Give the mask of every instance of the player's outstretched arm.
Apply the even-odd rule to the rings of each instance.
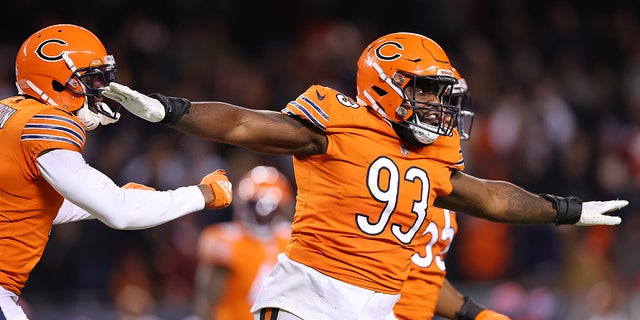
[[[212,209],[224,208],[229,205],[232,199],[231,186],[224,172],[216,171],[203,178],[199,185],[183,187],[168,191],[158,191],[141,188],[120,188],[108,177],[87,164],[80,153],[67,150],[58,149],[46,153],[38,157],[37,161],[39,170],[46,181],[74,206],[66,205],[60,210],[71,210],[59,212],[56,223],[62,223],[84,219],[82,211],[84,210],[110,227],[117,229],[141,229],[153,227],[205,208]]]
[[[56,217],[53,222],[54,225],[61,224],[78,221],[96,219],[96,217],[82,208],[76,205],[72,202],[66,199],[64,199],[63,203],[59,209],[58,213]],[[122,186],[122,188],[132,189],[155,190],[155,189],[139,183],[130,182]]]
[[[104,88],[103,95],[120,103],[125,108],[134,114],[148,121],[164,123],[182,132],[208,140],[244,147],[257,152],[277,154],[286,154],[302,156],[324,153],[327,145],[327,139],[324,133],[320,132],[311,125],[278,112],[270,110],[256,110],[242,107],[222,102],[192,102],[186,99],[156,94],[145,95],[125,86],[113,82]]]
[[[526,224],[541,223],[572,224],[584,226],[597,225],[616,225],[621,223],[621,217],[609,215],[609,213],[620,209],[628,205],[628,201],[624,200],[596,201],[583,202],[576,197],[560,197],[552,195],[536,195],[508,182],[502,181],[480,179],[461,172],[456,172],[450,177],[454,189],[448,197],[439,197],[436,201],[437,206],[464,212],[493,221]]]

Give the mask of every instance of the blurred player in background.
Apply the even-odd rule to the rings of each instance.
[[[118,121],[120,115],[115,105],[109,106],[99,93],[99,89],[115,80],[116,62],[98,38],[89,31],[79,26],[64,24],[47,27],[36,32],[22,44],[16,58],[16,81],[19,95],[0,100],[0,307],[6,319],[28,319],[17,302],[31,272],[42,256],[53,224],[95,218],[116,229],[136,229],[152,227],[205,208],[213,209],[227,207],[231,200],[231,185],[223,172],[217,171],[208,175],[197,185],[161,192],[139,184],[130,184],[121,189],[109,178],[86,163],[81,153],[84,148],[87,130]]]
[[[429,218],[427,208],[435,205],[495,221],[518,223],[544,223],[590,225],[600,224],[611,225],[620,224],[621,218],[605,214],[629,204],[623,200],[583,202],[576,198],[533,194],[509,182],[481,179],[462,172],[463,158],[456,126],[460,110],[445,99],[446,93],[456,82],[447,55],[436,42],[419,34],[399,32],[383,36],[372,42],[360,55],[356,80],[357,101],[327,86],[313,85],[278,112],[267,110],[254,110],[220,102],[191,102],[186,99],[154,94],[147,96],[117,83],[108,85],[102,94],[121,103],[131,112],[148,121],[165,123],[183,132],[214,141],[240,146],[259,152],[292,155],[297,192],[291,239],[284,253],[278,256],[278,263],[265,279],[252,309],[255,319],[287,320],[338,319],[385,319],[390,316],[409,272],[410,259],[414,253],[415,239],[423,233]]]
[[[200,319],[231,320],[249,320],[254,318],[250,310],[263,279],[276,263],[278,254],[283,252],[290,236],[290,219],[294,208],[293,193],[287,178],[274,167],[258,166],[248,171],[235,185],[233,208],[234,221],[214,224],[205,228],[200,235],[198,243],[198,255],[199,263],[196,276],[195,310]]]

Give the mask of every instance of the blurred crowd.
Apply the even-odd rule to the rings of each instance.
[[[631,204],[622,210],[623,224],[614,227],[530,226],[498,224],[459,214],[460,230],[447,261],[450,281],[488,306],[518,319],[640,319],[640,215],[637,204],[640,200],[640,4],[636,1],[513,1],[509,0],[401,1],[216,1],[182,0],[147,2],[98,0],[81,7],[79,3],[56,3],[33,0],[1,5],[5,14],[21,22],[0,29],[0,96],[15,95],[14,68],[16,50],[28,35],[46,25],[66,22],[82,25],[97,34],[116,59],[118,81],[145,93],[157,92],[199,100],[221,100],[257,109],[278,110],[312,84],[324,84],[355,97],[356,60],[366,45],[380,35],[401,30],[424,34],[440,44],[471,87],[476,115],[470,140],[462,143],[467,171],[479,177],[509,180],[534,192],[576,196],[590,200],[627,199]],[[192,301],[196,235],[208,224],[229,220],[229,210],[193,214],[162,226],[142,231],[114,231],[94,220],[55,226],[41,262],[34,271],[21,298],[34,319],[182,319],[193,313]],[[257,154],[183,135],[167,127],[148,124],[125,111],[119,123],[91,132],[84,158],[119,184],[134,181],[165,190],[194,183],[213,168],[226,168],[232,182],[256,163],[274,166],[291,175],[290,158]]]

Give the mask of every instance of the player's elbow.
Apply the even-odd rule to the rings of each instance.
[[[131,222],[123,219],[116,219],[114,220],[102,220],[103,223],[108,226],[114,229],[119,230],[127,230],[131,229],[132,225]]]
[[[104,223],[104,224],[114,229],[119,230],[132,230],[141,229],[145,227],[143,226],[141,227],[137,218],[136,220],[135,214],[118,214],[114,212],[112,214],[108,214],[98,218]]]

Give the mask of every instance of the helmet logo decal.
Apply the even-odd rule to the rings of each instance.
[[[59,55],[54,56],[50,56],[44,53],[43,51],[45,46],[49,45],[50,44],[57,44],[61,46],[65,46],[69,45],[64,41],[59,39],[49,39],[44,41],[36,48],[35,52],[37,56],[46,61],[57,61],[62,59],[62,55],[64,51],[60,51]]]
[[[402,55],[399,51],[405,50],[404,49],[404,47],[399,43],[394,41],[391,41],[383,43],[375,49],[375,54],[378,59],[386,61],[390,61],[395,60],[401,57]],[[391,55],[386,55],[382,53],[383,48],[388,47],[388,46],[392,46],[399,50],[397,50],[398,51],[392,49],[393,50]]]

